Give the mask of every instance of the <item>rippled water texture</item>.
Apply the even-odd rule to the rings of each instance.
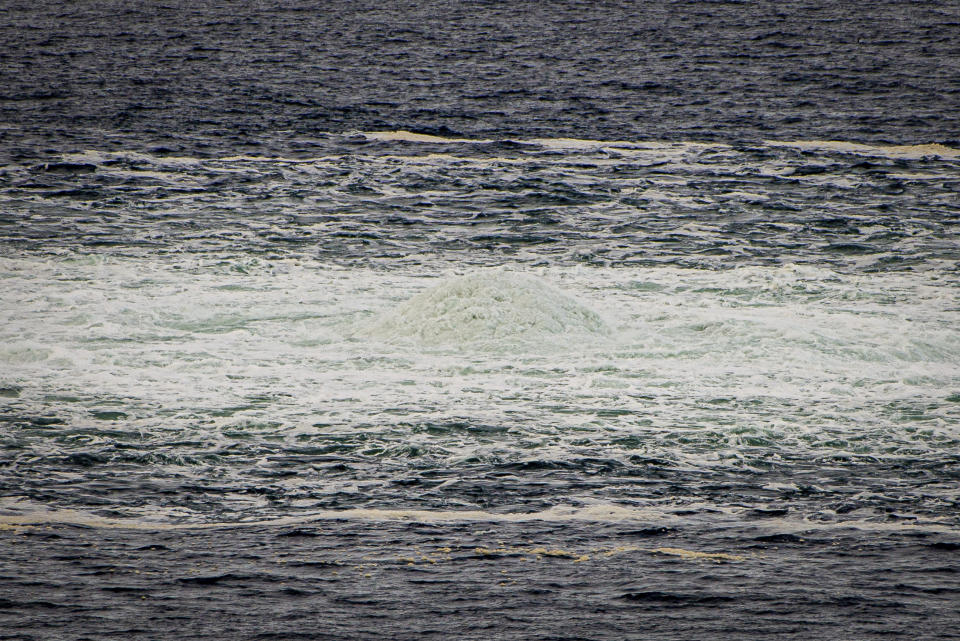
[[[952,3],[743,4],[731,2],[365,5],[123,5],[41,2],[7,4],[0,31],[0,311],[0,638],[7,639],[779,639],[956,638],[960,571],[960,120],[960,23]]]
[[[150,5],[10,0],[0,34],[6,50],[0,102],[2,153],[32,157],[61,149],[166,150],[177,155],[310,152],[316,131],[405,130],[474,138],[523,137],[674,140],[848,140],[902,144],[958,141],[960,126],[960,24],[954,2],[835,2],[754,3],[681,0],[650,2],[457,3],[435,0],[414,3],[332,2],[321,7],[299,0],[235,5],[228,12],[215,3],[174,1]]]
[[[896,147],[809,143],[742,146],[561,140],[469,141],[394,132],[326,136],[332,150],[350,144],[353,151],[300,160],[245,157],[206,159],[97,152],[65,155],[59,164],[10,168],[20,181],[48,180],[57,187],[5,190],[8,215],[25,223],[7,226],[4,281],[5,472],[20,488],[9,500],[60,507],[105,509],[104,516],[245,520],[333,509],[490,509],[505,513],[602,505],[643,509],[704,501],[733,514],[778,500],[803,520],[956,523],[958,379],[956,150],[944,146]],[[61,188],[68,183],[92,196],[80,202]]]

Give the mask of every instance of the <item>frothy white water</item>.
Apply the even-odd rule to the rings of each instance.
[[[567,346],[570,342],[608,333],[608,328],[599,315],[540,279],[526,274],[499,269],[481,271],[450,279],[416,296],[381,316],[365,330],[366,335],[392,341],[414,341],[427,346],[503,346],[514,345],[519,341]]]
[[[502,506],[536,515],[552,504],[628,499],[610,479],[659,469],[687,489],[687,480],[757,473],[796,484],[784,494],[804,494],[799,476],[840,468],[917,469],[915,492],[895,474],[882,483],[930,504],[951,505],[957,491],[938,469],[954,460],[960,444],[960,287],[949,225],[952,150],[939,147],[879,147],[837,143],[781,143],[733,148],[715,144],[581,140],[469,141],[387,131],[360,139],[332,135],[303,158],[255,157],[179,158],[120,151],[67,155],[90,185],[77,200],[71,167],[48,167],[49,188],[0,192],[20,222],[6,227],[11,249],[0,264],[0,478],[59,507],[81,506],[106,480],[130,473],[143,479],[117,491],[126,516],[197,521],[211,509],[230,521],[334,508],[428,507],[452,512]],[[214,491],[212,498],[145,490],[169,482]],[[31,184],[42,167],[7,168]],[[423,477],[411,492],[393,484],[406,475]],[[479,498],[472,480],[498,489]],[[833,498],[810,512],[837,508]],[[753,498],[782,491],[772,484]]]
[[[951,450],[959,439],[960,342],[955,276],[948,272],[854,275],[813,267],[750,267],[721,271],[668,268],[558,268],[488,271],[436,283],[436,270],[331,269],[297,261],[163,258],[95,258],[3,259],[0,263],[6,305],[0,311],[0,387],[19,390],[5,401],[20,415],[54,415],[68,425],[100,425],[155,440],[160,448],[187,435],[201,447],[225,447],[239,439],[263,438],[296,444],[345,438],[359,455],[401,460],[412,455],[452,465],[467,462],[566,460],[578,456],[663,456],[697,465],[724,465],[747,452],[892,456]],[[21,448],[58,448],[63,444],[44,439]],[[174,459],[182,453],[171,445],[164,452]]]

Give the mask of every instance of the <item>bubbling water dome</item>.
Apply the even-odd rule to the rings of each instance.
[[[532,343],[562,345],[561,341],[579,340],[606,335],[610,330],[599,315],[540,279],[527,274],[493,268],[450,279],[413,297],[375,320],[365,332],[374,337],[393,342],[409,341],[428,346],[443,346]]]

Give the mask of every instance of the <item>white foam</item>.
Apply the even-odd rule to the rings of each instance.
[[[443,345],[460,346],[478,343],[492,344],[519,338],[549,340],[562,336],[565,341],[578,337],[607,333],[608,329],[600,316],[542,280],[527,274],[500,269],[479,271],[465,276],[452,278],[418,295],[383,315],[367,329],[369,335],[388,340],[414,340],[425,345]]]
[[[257,261],[183,256],[99,257],[66,255],[58,257],[0,257],[5,306],[0,307],[0,382],[20,389],[16,402],[24,415],[55,413],[69,423],[87,421],[105,399],[119,402],[128,417],[110,427],[154,435],[158,442],[201,439],[221,445],[233,442],[229,432],[268,433],[279,439],[322,439],[326,433],[363,433],[392,459],[413,446],[426,461],[457,466],[462,461],[506,462],[568,459],[585,446],[591,455],[626,461],[633,454],[660,456],[698,468],[725,465],[747,439],[765,439],[772,453],[857,452],[896,457],[900,450],[941,452],[960,436],[953,403],[943,400],[960,387],[960,335],[955,324],[957,281],[949,265],[932,273],[847,274],[810,266],[746,267],[717,271],[675,268],[560,268],[488,270],[438,281],[436,264],[389,270],[335,267],[294,260]],[[413,430],[412,425],[458,423],[509,427],[511,437],[492,440],[463,430],[437,434]],[[291,487],[323,492],[306,478],[292,477]],[[613,442],[624,435],[637,440],[635,450]],[[47,404],[50,393],[82,400]]]

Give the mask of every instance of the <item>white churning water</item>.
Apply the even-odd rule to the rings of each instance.
[[[935,475],[914,489],[891,465],[936,466],[960,447],[960,287],[945,218],[952,155],[938,147],[885,148],[829,143],[771,143],[753,148],[713,144],[575,140],[476,141],[391,132],[332,136],[314,158],[231,157],[206,159],[92,151],[65,157],[64,181],[80,170],[102,198],[79,205],[51,191],[9,202],[39,209],[9,234],[64,240],[0,258],[0,390],[5,400],[7,470],[44,495],[61,480],[51,507],[89,508],[86,484],[140,478],[137,491],[117,486],[113,508],[126,516],[204,512],[209,519],[274,518],[301,509],[451,510],[495,507],[532,514],[556,507],[674,499],[680,487],[706,503],[754,502],[798,493],[797,470],[887,474],[886,485],[940,514],[954,490]],[[735,480],[750,472],[766,474],[749,496],[734,499],[700,486],[710,474]],[[808,509],[818,514],[868,488],[856,479]],[[425,490],[408,491],[393,483],[409,475]],[[629,480],[650,477],[670,486],[659,489]],[[891,202],[914,214],[887,215]]]

